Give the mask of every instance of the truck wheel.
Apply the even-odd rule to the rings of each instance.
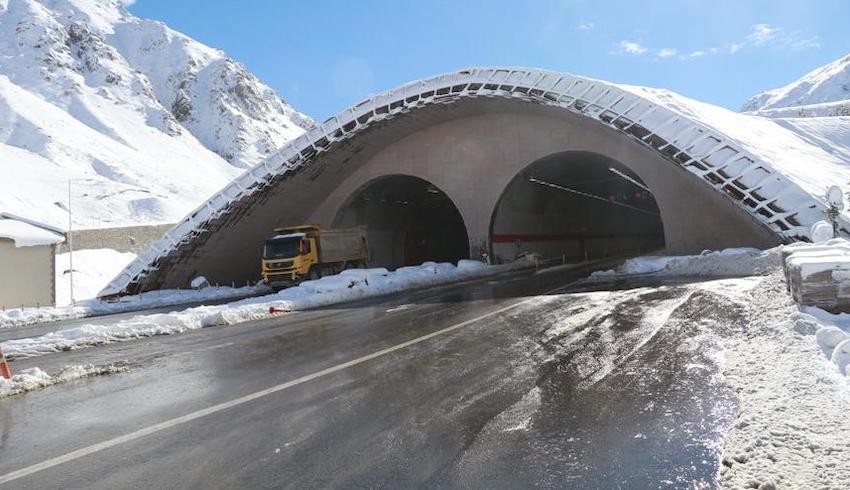
[[[318,268],[316,267],[312,267],[314,268],[311,268],[308,275],[310,281],[311,280],[317,280],[321,278],[321,274]]]

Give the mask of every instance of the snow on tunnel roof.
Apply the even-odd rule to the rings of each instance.
[[[28,220],[24,220],[6,215],[0,215],[0,238],[4,238],[13,240],[17,248],[24,247],[59,244],[65,241],[64,235],[47,226]]]
[[[736,112],[714,105],[694,100],[666,90],[634,86],[619,85],[621,88],[701,123],[734,141],[747,151],[756,156],[822,203],[828,188],[832,185],[846,185],[850,180],[850,118],[846,117],[775,119]]]
[[[592,118],[661,153],[673,165],[680,166],[729,199],[785,241],[808,237],[810,225],[824,217],[826,188],[850,182],[850,117],[822,125],[812,122],[798,124],[732,112],[727,109],[689,99],[666,90],[618,84],[560,72],[520,67],[469,68],[408,83],[358,102],[285,145],[265,161],[248,170],[192,212],[116,277],[100,295],[119,294],[132,284],[157,271],[160,259],[200,237],[210,222],[227,214],[231,204],[263,188],[275,177],[299,169],[371,125],[431,104],[446,104],[458,99],[481,97],[524,100]],[[842,231],[850,235],[850,209],[840,217]]]

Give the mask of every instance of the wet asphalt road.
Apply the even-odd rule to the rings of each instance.
[[[0,400],[0,481],[16,469],[40,470],[5,483],[0,488],[325,488],[421,487],[680,488],[714,485],[718,464],[717,443],[734,414],[734,396],[716,379],[717,369],[695,352],[675,348],[704,333],[706,318],[713,318],[711,328],[735,329],[740,317],[713,297],[694,295],[687,281],[647,290],[640,281],[573,287],[565,293],[539,295],[574,280],[580,273],[555,271],[539,274],[525,274],[412,293],[393,298],[285,315],[279,318],[52,355],[13,362],[13,369],[39,366],[52,373],[65,364],[129,362],[130,372],[76,381]],[[673,312],[659,322],[646,321],[653,306]],[[570,292],[624,287],[630,289],[615,293],[574,294]],[[72,453],[106,441],[108,447],[82,455]],[[52,458],[65,458],[44,469],[34,466]],[[204,413],[200,411],[234,400],[234,405]],[[162,430],[144,432],[159,423]],[[114,439],[131,434],[126,443]]]

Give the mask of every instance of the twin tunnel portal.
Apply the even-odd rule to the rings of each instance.
[[[606,121],[604,112],[589,118],[583,111],[593,107],[574,103],[568,108],[549,102],[544,93],[532,101],[528,91],[509,97],[496,86],[489,97],[480,96],[486,85],[466,84],[449,87],[445,96],[423,84],[415,89],[431,96],[426,101],[405,87],[367,101],[370,105],[356,112],[357,106],[310,131],[264,163],[247,172],[189,216],[122,273],[101,294],[123,294],[162,288],[183,287],[198,274],[218,283],[257,281],[262,244],[274,228],[308,223],[328,227],[367,226],[372,266],[392,268],[429,261],[444,262],[488,257],[493,263],[510,262],[525,252],[572,261],[644,254],[663,249],[668,254],[698,253],[704,250],[743,246],[766,248],[785,241],[782,230],[742,204],[743,200],[693,170],[692,165],[707,166],[720,145],[705,132],[689,146],[675,146],[633,130],[634,122],[622,129],[619,120]],[[701,144],[711,149],[700,161],[694,156]],[[725,148],[725,162],[737,162],[730,146]]]
[[[365,226],[368,231],[373,265],[391,268],[421,263],[425,261],[454,262],[465,258],[488,259],[496,263],[508,262],[528,253],[572,262],[614,256],[636,255],[664,248],[664,236],[662,218],[652,192],[627,166],[598,154],[568,151],[547,156],[523,168],[506,186],[492,209],[487,243],[479,258],[471,255],[469,235],[464,219],[453,200],[434,184],[419,177],[398,174],[378,177],[367,183],[346,200],[332,222],[333,227]]]
[[[568,114],[554,114],[544,108],[501,101],[472,101],[410,115],[361,135],[360,145],[342,150],[349,154],[337,163],[330,155],[313,185],[337,171],[340,178],[314,208],[302,214],[302,220],[330,227],[367,226],[373,266],[391,268],[429,261],[454,262],[465,257],[505,264],[528,252],[572,262],[618,256],[634,256],[664,249],[675,254],[742,245],[765,246],[777,243],[776,237],[697,179],[636,142],[587,119]]]

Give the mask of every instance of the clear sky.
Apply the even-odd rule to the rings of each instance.
[[[321,120],[370,95],[415,79],[470,66],[499,65],[534,66],[625,83],[667,88],[688,96],[737,110],[748,97],[764,89],[787,84],[810,70],[850,53],[850,0],[667,0],[663,1],[499,0],[240,0],[127,0],[136,16],[160,20],[205,44],[220,48],[246,66],[301,111]]]

